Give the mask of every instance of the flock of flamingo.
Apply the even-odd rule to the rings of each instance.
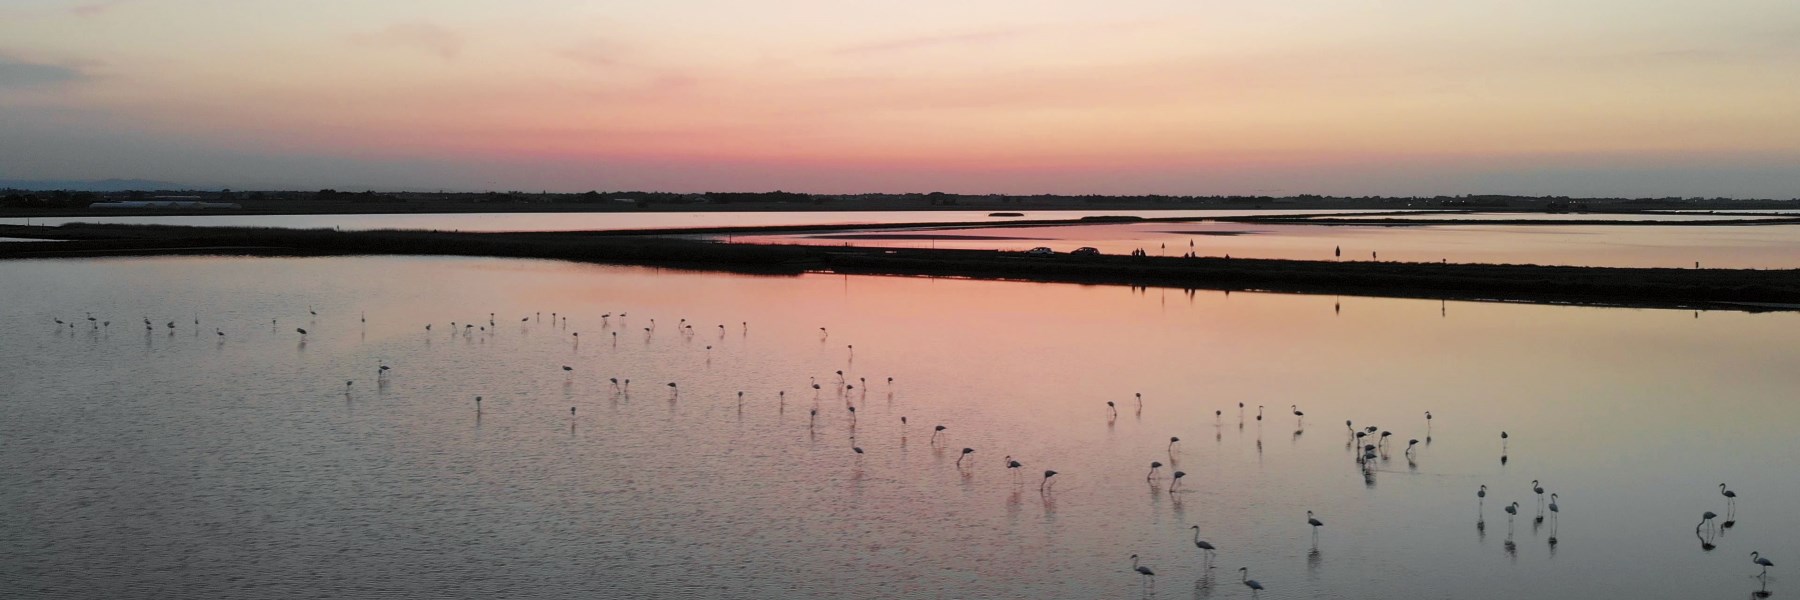
[[[1346,420],[1347,438],[1346,447],[1355,450],[1355,463],[1370,477],[1379,462],[1388,458],[1387,448],[1393,432],[1374,426],[1356,427],[1352,420]],[[1695,529],[1705,551],[1713,551],[1717,529],[1729,529],[1735,525],[1737,493],[1721,482],[1719,492],[1725,499],[1723,523],[1712,523],[1720,514],[1706,510]],[[1553,548],[1557,543],[1555,524],[1560,513],[1559,494],[1547,492],[1538,479],[1530,482],[1530,492],[1536,495],[1538,510],[1536,522],[1543,523],[1547,508],[1552,529],[1547,541]],[[449,336],[466,336],[497,329],[496,313],[490,313],[486,324],[449,322]],[[1219,548],[1201,537],[1200,525],[1192,525],[1192,542],[1207,570]],[[1157,573],[1138,554],[1131,554],[1129,570],[1152,582]],[[868,387],[866,378],[859,378],[853,384],[841,369],[836,371],[836,387],[840,393]],[[859,458],[867,452],[855,442],[856,408],[845,395],[852,444],[851,451]],[[1765,581],[1773,562],[1757,550],[1750,553],[1751,563],[1761,569],[1757,576]],[[1477,487],[1478,529],[1485,529],[1485,504],[1489,491],[1486,484]],[[1239,567],[1240,583],[1254,594],[1267,588],[1260,581],[1249,578],[1249,567]],[[1512,553],[1511,523],[1519,513],[1520,502],[1513,501],[1501,507],[1508,517],[1509,534],[1504,546]],[[826,387],[815,376],[808,384],[815,392],[815,406],[810,410],[808,428],[815,427],[819,412],[817,392]],[[1324,522],[1308,509],[1304,523],[1311,528],[1315,551]],[[1154,488],[1160,484],[1164,462],[1153,460],[1144,479]],[[1053,479],[1059,471],[1046,469],[1041,472],[1039,492],[1046,495],[1054,493]],[[1168,493],[1175,494],[1187,473],[1174,469],[1169,475]],[[962,447],[955,464],[959,471],[973,464],[973,460],[965,462],[977,449]],[[1001,463],[1016,479],[1024,464],[1008,454]],[[87,314],[84,319],[94,331],[107,330],[112,322]],[[613,329],[613,313],[601,315],[602,327],[616,343],[619,332]],[[1410,439],[1403,453],[1409,462],[1413,461],[1421,440]],[[378,381],[384,381],[392,367],[378,360],[374,375]],[[1501,463],[1506,464],[1510,433],[1501,430]],[[948,426],[934,424],[931,444],[937,447]],[[680,335],[693,336],[693,324],[682,318],[676,326]],[[614,389],[628,392],[631,379],[608,378]],[[552,312],[551,324],[567,329],[568,317]],[[1298,425],[1303,426],[1305,414],[1296,404],[1289,407]],[[78,320],[54,319],[59,328],[76,329]],[[1239,428],[1245,424],[1247,405],[1237,402]],[[1118,406],[1114,401],[1105,401],[1110,418],[1117,418]],[[680,393],[677,381],[664,383],[672,398]],[[1428,444],[1433,416],[1428,410],[1424,414]],[[647,336],[656,332],[656,319],[651,319],[643,329]],[[159,328],[147,317],[142,319],[147,334]],[[1254,420],[1265,421],[1265,406],[1257,405]],[[1166,448],[1173,454],[1180,437],[1170,437]],[[541,312],[521,318],[521,322],[542,321]],[[178,322],[170,320],[161,326],[173,335]],[[308,330],[297,326],[294,330],[304,345]],[[1143,408],[1143,393],[1133,394],[1140,415]],[[560,371],[571,375],[576,367],[561,364]],[[198,336],[201,321],[197,313],[192,320]],[[354,388],[355,380],[345,381],[345,395]],[[829,337],[828,329],[819,327],[821,342]],[[482,396],[473,398],[478,415],[481,410]],[[213,333],[222,340],[227,336],[223,329],[215,328]],[[1215,410],[1215,420],[1222,422],[1224,410]],[[722,339],[727,327],[721,323],[717,327]],[[308,306],[308,314],[316,319],[319,312]],[[740,322],[743,332],[748,335],[749,322]],[[432,323],[422,326],[427,335],[433,331]],[[736,392],[741,409],[745,392]],[[271,329],[279,328],[279,319],[271,319]],[[569,332],[570,338],[579,341],[580,332]],[[627,312],[618,313],[622,329]],[[358,316],[360,322],[367,323],[366,314]],[[895,379],[889,376],[885,381],[890,387]],[[901,424],[907,424],[907,417],[899,416]],[[1757,597],[1767,597],[1767,591],[1758,592]],[[570,414],[574,415],[578,408],[570,406]],[[709,355],[714,346],[704,346]],[[845,346],[853,354],[854,344]],[[779,393],[785,403],[786,392]]]

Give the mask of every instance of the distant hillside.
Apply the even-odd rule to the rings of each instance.
[[[160,181],[132,179],[74,180],[14,180],[0,179],[0,190],[9,189],[36,191],[57,191],[119,192],[138,190],[189,190],[200,189],[193,186],[184,184]]]

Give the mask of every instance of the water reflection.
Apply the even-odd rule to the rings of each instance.
[[[1796,387],[1788,316],[1725,314],[1699,329],[1677,313],[1471,304],[1442,324],[1418,301],[1370,301],[1335,321],[1312,298],[1204,295],[1189,308],[1099,287],[852,278],[848,297],[841,278],[748,278],[465,259],[152,260],[0,265],[6,365],[1,474],[0,499],[35,524],[0,553],[35,583],[73,590],[132,589],[186,548],[237,556],[287,556],[317,567],[315,576],[265,562],[191,561],[176,587],[192,596],[266,598],[336,592],[368,572],[330,557],[349,546],[375,564],[410,564],[433,576],[390,574],[415,597],[478,594],[661,596],[701,581],[732,597],[836,597],[871,589],[948,589],[960,597],[1118,597],[1130,594],[1118,557],[1141,552],[1160,574],[1212,594],[1207,558],[1195,560],[1187,517],[1204,522],[1208,536],[1293,596],[1404,597],[1415,584],[1442,596],[1699,595],[1742,583],[1742,555],[1717,568],[1669,538],[1702,507],[1732,515],[1713,485],[1723,477],[1753,492],[1754,525],[1730,530],[1730,544],[1771,549],[1796,527],[1792,473],[1759,459],[1796,451],[1784,428],[1800,409],[1770,399]],[[1466,494],[1480,482],[1510,501],[1531,487],[1490,462],[1494,423],[1522,432],[1522,452],[1553,456],[1531,472],[1600,511],[1571,513],[1595,543],[1557,546],[1560,510],[1539,511],[1554,565],[1528,559],[1507,568],[1485,544],[1484,499],[1478,499],[1477,544],[1467,544]],[[1383,423],[1399,440],[1446,428],[1431,450],[1402,451],[1410,469],[1373,488],[1393,443],[1370,448],[1323,434],[1262,446],[1261,431],[1222,442],[1222,412],[1239,399],[1305,400],[1314,419]],[[661,323],[651,345],[579,343],[544,321],[482,331],[490,310],[521,316],[556,306],[575,323],[626,304]],[[99,317],[203,310],[202,324],[232,333],[228,353],[190,334],[139,339],[42,326],[92,306]],[[706,344],[670,334],[675,322],[726,323],[740,315],[759,320],[759,336]],[[1333,516],[1333,570],[1292,525],[1295,509],[1311,506]],[[1141,418],[1101,424],[1092,411],[1139,388],[1146,398]],[[900,415],[946,425],[925,460],[907,455],[909,425]],[[813,377],[821,384],[806,423],[785,419],[785,393]],[[309,326],[308,350],[297,356],[292,331],[260,328],[271,312]],[[626,377],[680,386],[633,406]],[[1028,479],[1053,465],[1071,474],[1040,479],[1039,513],[1025,508]],[[1148,503],[1134,494],[1148,457],[1163,460]],[[481,557],[515,557],[515,573],[469,568]],[[1082,327],[1043,327],[1044,320],[1080,309]],[[816,344],[820,322],[857,348]],[[1212,411],[1215,445],[1191,445]],[[868,388],[897,376],[882,400],[867,402]],[[394,365],[391,376],[367,390],[374,365]],[[350,290],[321,283],[340,278],[371,282]],[[481,393],[472,425],[462,402]],[[1447,418],[1418,423],[1424,405]],[[618,574],[597,585],[592,568]],[[232,576],[269,587],[232,587]],[[316,326],[299,310],[318,304]]]
[[[1709,268],[1787,269],[1800,267],[1800,243],[1793,234],[1800,224],[1745,225],[1474,225],[1466,224],[1401,227],[1213,222],[1180,224],[1182,230],[1209,232],[1197,257],[1237,257],[1308,260],[1345,260],[1332,256],[1334,246],[1382,246],[1366,255],[1368,261],[1433,262],[1569,265],[1624,267],[1695,268],[1696,259]],[[829,232],[735,237],[735,242],[870,246],[904,248],[950,248],[1021,251],[1046,245],[1060,252],[1087,245],[1109,255],[1131,256],[1146,240],[1181,235],[1164,222],[1131,224],[1088,224],[1073,226],[917,230],[906,232]],[[1440,303],[1440,318],[1447,317],[1447,305]],[[1333,302],[1333,315],[1341,312],[1341,302]],[[1147,288],[1134,288],[1134,292],[1147,293]]]

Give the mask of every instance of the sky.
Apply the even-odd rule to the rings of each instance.
[[[1781,0],[1238,1],[742,0],[577,1],[573,0],[5,0],[0,3],[0,179],[139,178],[236,189],[793,191],[1120,194],[1530,195],[1800,197],[1800,2]]]

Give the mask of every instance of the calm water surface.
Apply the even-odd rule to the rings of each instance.
[[[1268,586],[1262,598],[1726,597],[1761,589],[1748,554],[1757,549],[1780,565],[1766,584],[1777,597],[1793,593],[1785,576],[1800,553],[1800,478],[1794,467],[1799,316],[1272,295],[912,278],[738,276],[527,261],[451,258],[184,258],[0,261],[0,529],[0,598],[101,597],[1242,598],[1238,566]],[[1390,429],[1398,443],[1366,473],[1354,461],[1343,420]],[[1704,510],[1727,513],[1718,482],[1740,493],[1734,524],[1703,550],[1694,528]],[[1560,495],[1560,516],[1539,523],[1533,478]],[[1221,550],[1209,571],[1192,544],[1191,524]],[[1150,586],[1128,569],[1132,553],[1160,574]],[[1059,471],[1047,493],[1038,491],[1043,469]],[[1001,466],[1008,454],[1026,465],[1016,477]],[[1402,450],[1410,439],[1428,440],[1410,461]],[[1307,509],[1326,523],[1314,544]],[[1167,478],[1171,467],[1188,473],[1178,489]],[[1147,483],[1149,462],[1169,464]]]
[[[1421,262],[1507,263],[1588,266],[1693,268],[1695,261],[1708,268],[1800,268],[1800,225],[1709,226],[1643,225],[1524,225],[1336,226],[1213,222],[1189,223],[1141,223],[1068,226],[794,234],[731,237],[734,242],[831,245],[846,244],[892,247],[1022,250],[1044,245],[1063,253],[1087,245],[1109,254],[1127,254],[1141,248],[1153,255],[1182,256],[1191,251],[1201,256],[1319,260],[1329,260],[1340,247],[1343,259]]]

